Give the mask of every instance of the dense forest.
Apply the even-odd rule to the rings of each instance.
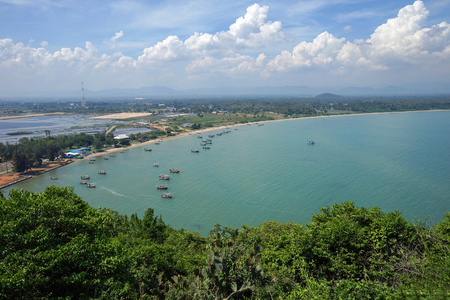
[[[430,227],[424,223],[407,221],[398,211],[386,213],[375,207],[363,208],[347,202],[320,209],[305,226],[294,223],[265,222],[256,227],[231,228],[215,224],[207,238],[185,230],[174,230],[149,208],[141,219],[135,214],[128,217],[107,209],[92,208],[69,188],[50,186],[42,193],[12,190],[8,197],[0,195],[0,299],[7,299],[201,299],[448,299],[450,295],[450,213],[437,225]]]

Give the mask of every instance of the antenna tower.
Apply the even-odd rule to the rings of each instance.
[[[82,100],[81,104],[84,108],[86,106],[84,94],[84,90],[83,81],[81,83],[82,96]]]

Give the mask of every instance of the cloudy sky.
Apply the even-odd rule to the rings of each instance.
[[[295,85],[342,87],[349,86],[372,87],[412,85],[425,87],[434,82],[450,82],[450,0],[266,0],[258,2],[243,0],[237,1],[197,0],[119,0],[97,1],[75,0],[0,0],[0,95],[20,94],[25,92],[68,91],[79,90],[82,80],[86,89],[93,91],[112,88],[135,88],[157,85],[167,86],[175,89],[256,86],[276,86]]]

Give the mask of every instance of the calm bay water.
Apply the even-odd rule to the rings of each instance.
[[[106,207],[128,215],[136,212],[141,218],[147,208],[154,208],[157,215],[162,215],[164,221],[176,229],[183,228],[206,235],[216,222],[226,226],[237,227],[244,223],[255,227],[264,221],[296,222],[304,224],[322,207],[345,201],[355,201],[356,205],[368,207],[377,206],[385,212],[399,210],[410,220],[419,219],[435,223],[442,219],[445,211],[450,211],[450,111],[378,114],[293,120],[266,123],[262,126],[255,125],[232,128],[230,133],[214,137],[210,150],[201,149],[200,142],[196,135],[186,136],[149,146],[153,151],[144,151],[144,147],[129,149],[106,160],[97,156],[95,164],[81,161],[5,189],[6,193],[13,188],[42,192],[47,185],[74,186],[76,193],[94,207]],[[89,189],[79,184],[80,175],[89,174],[98,188]],[[156,185],[160,183],[167,184],[174,197],[170,199],[162,199]],[[180,168],[181,174],[172,174],[169,182],[158,180],[159,174],[169,174],[169,168]],[[317,143],[311,146],[305,142],[310,138]],[[201,153],[191,153],[190,148],[199,148]],[[108,175],[98,175],[97,170],[106,170]],[[160,168],[153,167],[153,162],[159,162]],[[58,180],[50,180],[50,176],[57,176]],[[203,138],[207,138],[208,133],[203,133]]]

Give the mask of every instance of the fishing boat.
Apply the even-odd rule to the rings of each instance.
[[[206,146],[206,143],[200,143],[201,146]]]
[[[158,185],[157,184],[156,188],[162,190],[167,190],[168,188],[168,186]]]
[[[160,175],[159,178],[161,180],[169,180],[170,178],[170,176],[168,175]]]
[[[210,149],[210,147],[208,146],[203,146],[203,149]]]
[[[171,193],[165,193],[160,195],[162,196],[160,197],[165,198],[172,198],[173,197]]]
[[[208,137],[212,138],[216,135],[213,134],[209,134]]]
[[[202,139],[203,138],[200,134],[199,136],[196,137]]]
[[[212,141],[210,140],[205,142],[207,143],[205,144],[212,144]]]
[[[89,159],[91,160],[89,161],[95,161],[96,160],[95,157],[93,157]]]
[[[145,151],[152,151],[152,149],[150,148],[144,148]]]
[[[313,145],[316,143],[312,140],[307,140],[307,144]]]
[[[79,184],[87,184],[87,181],[83,180],[79,182],[81,183]]]
[[[178,169],[170,169],[170,171],[169,169],[170,173],[180,173],[180,170]]]
[[[153,163],[154,168],[155,167],[159,167],[159,163]]]
[[[193,149],[195,148],[191,149],[191,152],[194,153],[199,153],[199,150],[197,149]]]
[[[108,160],[110,158],[106,157],[103,157],[104,160]]]
[[[81,178],[83,180],[90,179],[90,176],[88,175],[82,175]]]
[[[58,178],[53,176],[49,178],[52,180],[57,180]]]
[[[106,170],[101,170],[97,172],[99,173],[97,174],[106,175]]]
[[[115,155],[111,154],[110,157],[115,157]]]
[[[88,188],[94,188],[97,186],[93,183],[87,183],[86,186]]]
[[[95,164],[95,162],[93,161],[89,161],[89,164]]]
[[[160,143],[159,142],[155,142],[155,145],[159,145]]]

